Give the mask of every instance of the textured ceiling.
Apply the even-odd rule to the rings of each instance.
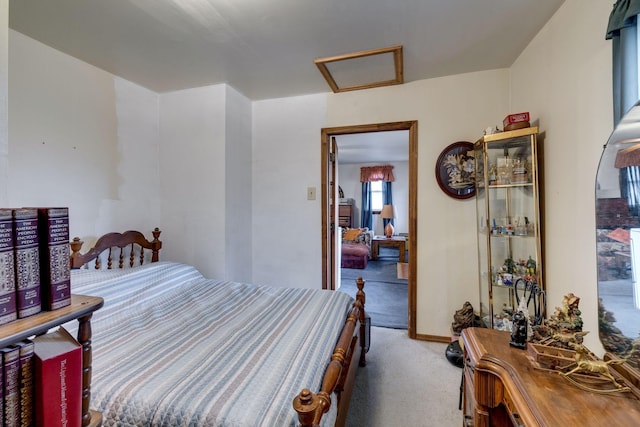
[[[188,0],[9,0],[10,28],[84,61],[159,93],[219,83],[227,83],[251,99],[255,100],[331,91],[313,61],[318,58],[399,45],[403,46],[405,82],[454,74],[508,67],[565,0],[189,0]],[[352,75],[362,74],[366,81],[367,69],[363,67],[351,70]]]

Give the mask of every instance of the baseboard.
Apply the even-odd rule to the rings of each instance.
[[[440,336],[424,334],[416,334],[416,340],[428,341],[435,342],[450,343],[451,341],[451,336]]]

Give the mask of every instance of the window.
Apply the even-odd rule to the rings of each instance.
[[[383,202],[382,181],[371,181],[371,197],[372,205],[371,207],[373,212],[377,214],[382,210]]]

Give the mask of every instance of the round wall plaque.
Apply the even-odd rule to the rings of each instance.
[[[475,196],[475,163],[473,149],[473,143],[465,141],[458,141],[448,146],[442,151],[437,160],[435,169],[436,179],[441,189],[448,195],[457,199],[466,199]]]

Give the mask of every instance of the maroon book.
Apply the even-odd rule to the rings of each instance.
[[[20,425],[19,390],[19,349],[16,345],[0,349],[2,356],[3,365],[4,403],[4,426],[16,426]]]
[[[30,340],[24,340],[15,345],[19,348],[19,389],[20,427],[29,427],[34,425],[34,347],[34,343]]]
[[[71,304],[70,267],[69,222],[69,210],[65,207],[38,208],[40,248],[41,296],[43,310],[55,310]]]
[[[35,346],[34,354],[36,425],[43,427],[80,427],[82,423],[82,346],[62,327],[53,332],[33,338]]]
[[[0,209],[0,325],[17,319],[16,304],[15,264],[14,251],[13,214],[11,209]]]
[[[16,300],[18,318],[24,318],[41,312],[40,277],[39,245],[38,232],[38,213],[36,208],[21,208],[13,210],[14,251],[15,259],[17,299]]]

